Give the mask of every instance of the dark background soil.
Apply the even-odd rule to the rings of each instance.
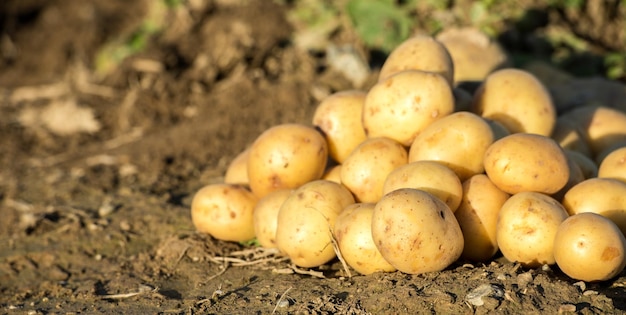
[[[421,275],[395,273],[347,277],[337,261],[318,269],[326,278],[294,273],[286,260],[270,255],[268,260],[257,259],[264,253],[246,245],[222,242],[194,232],[188,210],[193,193],[203,185],[220,182],[228,163],[264,130],[273,125],[290,122],[309,123],[316,105],[325,96],[336,91],[369,86],[384,55],[365,49],[354,34],[345,30],[331,34],[331,43],[355,43],[374,67],[369,79],[359,87],[328,66],[324,52],[309,52],[293,45],[294,26],[286,18],[289,5],[271,1],[188,1],[165,15],[167,28],[148,41],[145,48],[104,74],[97,71],[96,55],[105,44],[133,35],[150,9],[150,0],[9,0],[0,2],[0,312],[9,314],[146,313],[176,314],[311,313],[379,314],[418,313],[569,313],[592,314],[623,313],[626,309],[626,274],[604,283],[586,284],[569,279],[555,268],[526,270],[501,258],[486,264],[455,264],[445,271]],[[586,18],[563,12],[547,22],[571,26],[574,31],[592,38],[599,31],[571,21]],[[611,25],[594,40],[600,51],[625,49],[605,37]],[[503,42],[529,55],[533,49],[514,36],[503,32]],[[481,285],[488,289],[482,306],[473,306],[465,297]]]

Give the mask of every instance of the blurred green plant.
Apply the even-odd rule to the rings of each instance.
[[[346,5],[345,9],[354,26],[355,30],[364,43],[370,47],[378,49],[388,53],[399,44],[410,36],[413,27],[415,22],[410,16],[410,12],[414,7],[414,1],[407,1],[402,3],[392,0],[350,0]]]
[[[606,68],[606,74],[608,78],[613,79],[626,79],[626,53],[614,52],[616,53],[611,53],[607,54],[604,58],[604,65]]]

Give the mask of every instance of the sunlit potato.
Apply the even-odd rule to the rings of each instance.
[[[247,170],[250,188],[255,195],[260,198],[275,190],[296,188],[312,180],[320,179],[325,170],[328,159],[328,147],[325,139],[317,130],[310,126],[299,124],[282,124],[269,128],[256,138],[250,149],[247,166]]]
[[[250,240],[255,237],[253,214],[253,210],[258,200],[256,196],[243,186],[230,184],[213,184],[205,186],[197,191],[192,200],[191,209],[191,219],[193,224],[197,231],[209,234],[217,239],[228,241],[242,242]]]
[[[568,217],[568,213],[558,201],[544,194],[535,192],[521,192],[512,196],[502,205],[498,217],[496,235],[498,246],[504,257],[511,262],[518,262],[526,267],[535,268],[545,264],[551,265],[555,263],[554,252],[554,239],[560,224]]]
[[[416,35],[406,40],[396,47],[388,56],[383,65],[379,74],[379,81],[382,81],[394,74],[406,70],[419,70],[438,74],[445,78],[449,85],[453,87],[454,81],[454,65],[451,57],[445,46],[431,36],[423,35]]]
[[[337,216],[349,205],[355,202],[351,193],[342,185],[326,180],[316,180],[305,184],[298,188],[284,201],[279,209],[275,241],[279,250],[287,255],[295,265],[308,268],[323,265],[337,256],[332,243],[332,234]]]
[[[495,120],[501,123],[512,133],[529,133],[550,136],[556,123],[556,109],[548,91],[542,83],[530,73],[519,69],[508,68],[493,72],[485,79],[474,95],[474,101],[472,105],[472,111],[485,118]]]
[[[337,162],[342,163],[353,150],[357,146],[367,138],[362,123],[362,113],[366,92],[358,90],[349,90],[334,93],[324,99],[317,107],[314,113],[312,123],[322,131],[328,143],[329,155]]]
[[[451,87],[441,75],[415,70],[407,70],[395,74],[379,82],[370,89],[366,97],[363,109],[363,126],[368,137],[387,137],[399,142],[408,147],[422,130],[435,121],[450,114],[454,111],[455,102]]]
[[[393,266],[386,261],[374,243],[371,231],[373,213],[375,205],[374,203],[356,203],[346,207],[336,219],[335,226],[333,231],[341,253],[343,258],[347,264],[361,274],[366,275],[378,272],[392,272],[396,270]]]

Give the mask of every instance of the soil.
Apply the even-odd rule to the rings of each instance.
[[[299,270],[278,254],[247,244],[224,242],[194,231],[189,214],[191,196],[202,186],[222,181],[228,163],[264,130],[276,124],[292,122],[309,123],[316,105],[325,96],[340,90],[368,87],[377,73],[375,68],[360,87],[328,65],[324,52],[309,52],[292,44],[294,26],[287,20],[285,6],[273,1],[189,1],[168,17],[167,29],[147,43],[146,48],[104,75],[95,71],[95,54],[104,44],[130,35],[147,13],[150,0],[20,0],[0,2],[0,283],[0,313],[13,314],[271,314],[410,314],[563,313],[598,314],[626,312],[626,273],[602,283],[584,283],[566,277],[554,266],[529,270],[499,257],[486,264],[459,261],[443,271],[419,275],[391,273],[349,276],[337,260],[313,270]],[[335,44],[359,43],[351,32],[338,32],[330,38]],[[359,49],[371,61],[375,56]]]

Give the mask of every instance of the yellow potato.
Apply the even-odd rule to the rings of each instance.
[[[483,117],[498,121],[504,125],[511,133],[532,133],[550,137],[556,122],[556,110],[549,93],[542,83],[531,74],[523,70],[509,68],[495,71],[486,78],[474,95],[474,101],[472,105],[472,111]]]
[[[424,35],[417,35],[406,40],[394,49],[387,58],[382,67],[379,76],[379,81],[382,81],[394,74],[406,70],[418,70],[435,73],[443,76],[451,87],[454,83],[454,66],[450,55],[444,45],[439,42],[430,36]]]
[[[563,119],[567,119],[573,122],[576,126],[580,126],[579,130],[591,149],[593,157],[597,155],[604,150],[616,144],[626,142],[626,114],[616,109],[600,106],[583,106],[575,109],[562,115]]]
[[[329,156],[341,164],[356,146],[366,139],[361,117],[366,94],[366,92],[357,90],[350,90],[338,92],[327,97],[319,104],[315,111],[313,118],[313,124],[322,130],[327,141],[329,150]]]
[[[249,185],[249,181],[248,177],[247,168],[248,159],[250,151],[249,148],[243,151],[236,156],[231,162],[229,166],[226,171],[224,178],[224,183],[230,184]]]
[[[568,162],[564,152],[555,141],[547,137],[535,134],[521,133],[515,133],[496,141],[487,149],[484,159],[485,171],[494,184],[503,191],[512,194],[525,191],[535,191],[550,194],[556,193],[565,186],[569,178],[569,171]]]
[[[591,158],[592,155],[591,150],[585,139],[579,130],[580,130],[576,123],[566,117],[562,116],[557,119],[555,127],[551,136],[562,148],[580,153]]]
[[[282,124],[270,128],[265,131],[255,140],[250,149],[247,167],[249,182],[252,192],[260,198],[273,191],[281,189],[296,188],[305,183],[322,177],[328,158],[328,148],[324,137],[314,128],[299,124]]]
[[[484,155],[487,149],[494,141],[493,131],[485,120],[471,112],[457,112],[435,121],[420,132],[411,145],[409,152],[409,162],[428,160],[440,162],[453,170],[462,181],[476,174],[484,173]]]
[[[337,183],[341,183],[341,164],[334,166],[325,172],[321,179],[332,181]]]
[[[562,271],[571,278],[588,282],[608,280],[620,274],[626,264],[626,239],[614,222],[596,213],[579,213],[568,218],[559,226],[554,241],[554,256],[557,264]]]
[[[607,178],[614,178],[626,183],[626,146],[616,149],[610,153],[604,158],[599,166],[598,173],[598,177]]]
[[[468,27],[466,28],[447,28],[438,33],[436,39],[442,43],[447,49],[451,56],[454,66],[454,78],[456,83],[463,82],[479,82],[484,80],[487,75],[493,71],[506,65],[508,57],[504,51],[495,40],[492,40],[484,33],[475,28]]]
[[[284,202],[291,194],[294,191],[290,189],[282,189],[271,192],[259,200],[254,208],[253,213],[254,230],[258,242],[262,247],[269,248],[276,248],[276,234],[278,215],[280,208]]]
[[[382,197],[384,183],[389,173],[398,167],[407,163],[408,155],[405,148],[399,143],[388,138],[380,137],[367,139],[354,150],[342,165],[340,172],[340,177],[341,183],[347,187],[355,196],[358,202],[376,202]]]
[[[336,257],[332,242],[332,232],[337,217],[341,211],[349,205],[354,203],[354,199],[351,193],[342,185],[326,180],[316,180],[305,184],[294,191],[283,203],[279,211],[276,232],[276,243],[279,250],[287,255],[293,263],[301,267],[317,267],[331,260]]]
[[[553,251],[555,235],[560,224],[568,217],[568,213],[558,201],[544,194],[535,192],[520,192],[510,197],[502,206],[498,216],[496,237],[499,249],[507,260],[520,263],[524,266],[534,268],[544,264],[555,264]]]
[[[620,229],[624,233],[626,233],[626,184],[618,180],[609,178],[590,178],[572,187],[564,196],[562,202],[570,215],[586,212],[590,212],[597,213],[606,217],[613,221]]]
[[[379,82],[370,89],[366,97],[363,109],[363,126],[368,137],[387,137],[395,140],[406,146],[410,145],[417,134],[433,122],[453,112],[455,103],[451,88],[442,76],[432,73],[415,70],[407,70],[395,74]]]
[[[337,218],[335,223],[335,227],[333,231],[342,256],[347,264],[360,273],[366,275],[376,272],[394,272],[396,269],[384,259],[374,243],[371,232],[372,219],[375,203],[356,203],[346,207]]]
[[[384,258],[393,266],[400,271],[411,274],[418,274],[443,270],[459,258],[463,250],[464,242],[462,233],[452,211],[440,200],[429,193],[420,190],[409,188],[403,188],[391,192],[384,196],[375,206],[372,218],[372,237],[374,242]]]
[[[383,188],[383,195],[395,190],[402,188],[410,188],[419,189],[430,193],[448,205],[453,212],[457,209],[461,201],[463,191],[461,182],[456,174],[449,168],[444,165],[434,161],[418,161],[400,166],[387,175]]]
[[[465,244],[462,254],[462,257],[471,261],[486,261],[492,258],[498,250],[496,235],[497,220],[500,209],[510,195],[497,188],[485,174],[477,174],[468,179],[462,184],[463,192],[463,197],[455,215],[464,236]]]
[[[238,242],[252,240],[255,236],[253,217],[253,209],[257,202],[257,197],[243,186],[228,184],[213,184],[202,187],[193,197],[191,207],[191,215],[192,223],[199,232],[209,234],[217,239],[228,241],[234,241]]]

